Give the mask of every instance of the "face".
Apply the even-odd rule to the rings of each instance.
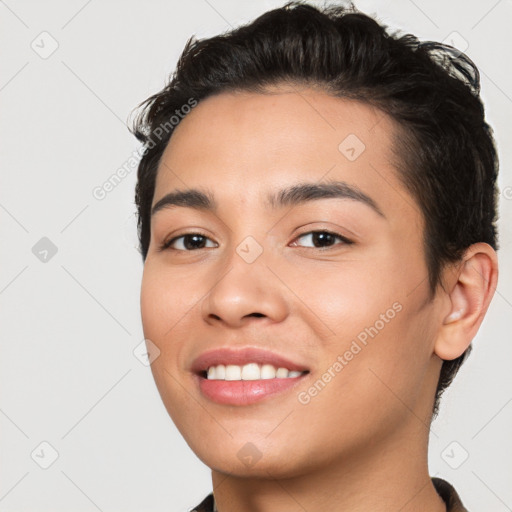
[[[435,301],[429,301],[428,279],[422,242],[424,224],[418,207],[397,178],[391,146],[396,127],[384,114],[364,104],[332,97],[310,88],[296,91],[282,87],[266,93],[223,93],[200,102],[180,123],[168,144],[159,167],[153,203],[157,207],[151,221],[151,238],[143,275],[141,305],[144,334],[160,352],[151,367],[160,395],[173,421],[197,456],[212,469],[238,475],[293,476],[332,464],[402,438],[426,435],[440,363],[433,352],[438,314]],[[279,371],[274,379],[272,367],[283,367],[298,373]],[[168,196],[191,189],[197,194]]]

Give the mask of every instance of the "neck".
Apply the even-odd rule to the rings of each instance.
[[[273,511],[288,512],[303,510],[310,512],[341,511],[360,512],[364,511],[383,512],[395,511],[406,512],[446,512],[446,506],[435,490],[428,472],[428,429],[419,422],[407,437],[403,431],[375,446],[367,446],[365,451],[336,460],[330,464],[298,476],[282,478],[275,476],[279,469],[268,468],[268,478],[239,477],[212,470],[212,480],[215,500],[218,512],[233,512],[243,510],[247,512],[269,512]]]

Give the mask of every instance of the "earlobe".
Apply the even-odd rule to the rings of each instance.
[[[461,262],[457,267],[456,272],[452,273],[447,284],[446,292],[449,305],[449,311],[444,313],[435,344],[434,352],[443,360],[452,360],[463,354],[470,345],[482,322],[494,293],[497,281],[498,271],[497,255],[492,247],[484,243],[477,243],[468,248]]]

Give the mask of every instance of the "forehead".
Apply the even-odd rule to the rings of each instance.
[[[393,159],[392,144],[397,128],[394,122],[381,111],[361,102],[330,96],[324,92],[309,88],[293,89],[281,87],[264,94],[244,92],[222,93],[203,100],[178,125],[163,155],[158,172],[153,204],[171,189],[198,187],[212,191],[215,195],[239,199],[243,190],[246,202],[248,192],[262,200],[274,189],[301,182],[320,182],[328,180],[338,180],[353,184],[375,198],[377,203],[402,214],[407,210],[416,209],[414,202],[398,180]]]

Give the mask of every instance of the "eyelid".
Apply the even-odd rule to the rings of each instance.
[[[322,248],[312,247],[304,247],[296,244],[297,240],[307,235],[311,235],[317,233],[327,233],[341,240],[346,245],[350,245],[355,242],[338,232],[330,229],[318,227],[320,228],[306,230],[296,235],[292,242],[297,247],[309,248],[321,250],[328,250],[336,247],[336,245]],[[179,234],[171,237],[158,246],[158,251],[164,251],[169,249],[181,252],[196,252],[192,250],[173,249],[171,246],[174,242],[183,237],[197,235],[201,236],[214,243],[215,243],[218,248],[218,243],[216,242],[200,229],[196,227],[196,229]],[[208,249],[212,247],[204,247]]]
[[[318,229],[310,229],[299,234],[294,238],[293,243],[294,243],[299,239],[307,235],[311,235],[317,233],[327,233],[333,236],[342,240],[345,245],[350,245],[354,244],[354,241],[350,239],[338,232],[328,229],[316,228]],[[305,248],[311,248],[321,250],[328,250],[336,247],[336,245],[330,246],[324,248],[308,247]]]
[[[193,251],[189,251],[178,249],[174,249],[170,247],[175,241],[186,236],[199,235],[213,242],[218,245],[218,243],[213,241],[212,238],[200,229],[198,228],[193,228],[193,230],[181,233],[181,234],[171,236],[159,245],[158,248],[159,251],[172,250],[183,252],[195,252]]]

